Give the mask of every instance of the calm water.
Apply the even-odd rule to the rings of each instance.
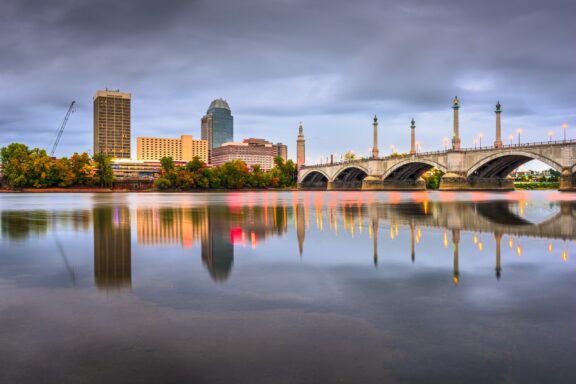
[[[553,192],[475,193],[402,193],[308,192],[296,193],[162,194],[0,194],[0,383],[525,383],[576,383],[576,195]]]

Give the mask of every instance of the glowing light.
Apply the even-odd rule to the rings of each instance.
[[[483,249],[483,245],[482,242],[479,242],[478,244],[478,248],[481,253]]]
[[[394,234],[393,227],[390,227],[390,239],[393,240],[394,240]]]
[[[474,234],[473,240],[474,244],[477,244],[478,242],[478,238],[476,234]]]
[[[549,243],[548,248],[548,252],[551,253],[552,253],[553,249],[553,247],[552,243]]]
[[[444,235],[443,242],[445,248],[448,248],[448,243],[449,245],[448,240],[447,231],[444,231]]]
[[[563,261],[566,262],[567,260],[567,252],[565,249],[562,254]]]
[[[453,281],[454,285],[458,285],[459,283],[459,278],[458,276],[454,276],[453,279]]]
[[[511,236],[509,239],[509,240],[508,244],[510,249],[514,248],[513,247],[513,241]]]
[[[522,255],[522,248],[519,244],[517,247],[517,254],[520,258]]]

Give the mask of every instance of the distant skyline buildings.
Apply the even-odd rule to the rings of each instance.
[[[201,120],[201,139],[208,141],[209,162],[211,158],[212,150],[221,146],[225,143],[233,142],[234,130],[234,122],[230,107],[224,99],[220,98],[212,101],[206,113]]]

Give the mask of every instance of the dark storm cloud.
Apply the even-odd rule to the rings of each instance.
[[[48,146],[71,100],[78,101],[78,111],[71,119],[59,153],[63,155],[91,148],[91,100],[95,91],[109,86],[133,93],[133,135],[175,136],[187,132],[199,137],[199,120],[212,98],[227,97],[236,118],[236,137],[261,136],[293,144],[297,122],[304,119],[308,139],[309,159],[321,153],[342,152],[351,148],[363,152],[370,144],[370,115],[381,114],[382,129],[407,131],[404,122],[414,115],[422,128],[417,132],[426,150],[438,147],[443,135],[449,135],[451,98],[457,93],[462,100],[463,138],[466,143],[477,132],[492,133],[493,105],[499,98],[505,107],[504,126],[525,127],[526,139],[542,140],[549,129],[557,129],[565,121],[574,126],[576,91],[574,43],[576,5],[571,1],[487,1],[474,3],[459,1],[302,1],[298,0],[204,1],[5,1],[0,6],[0,145],[19,140],[35,146]],[[342,136],[365,125],[367,133],[345,141]],[[402,136],[395,145],[404,148],[409,139]]]

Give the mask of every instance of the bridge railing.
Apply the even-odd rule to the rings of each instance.
[[[553,140],[515,144],[510,144],[504,145],[500,148],[496,148],[493,146],[481,146],[466,148],[462,148],[458,151],[454,151],[451,149],[423,152],[419,152],[413,155],[407,153],[401,154],[397,154],[376,158],[378,159],[370,158],[366,158],[333,162],[329,162],[320,164],[306,165],[302,166],[303,169],[308,168],[312,168],[327,167],[345,165],[351,165],[365,162],[371,160],[382,160],[405,159],[412,157],[418,157],[443,154],[451,152],[463,152],[486,151],[497,149],[508,149],[532,147],[547,145],[555,145],[576,144],[576,139],[572,139],[568,140]]]

